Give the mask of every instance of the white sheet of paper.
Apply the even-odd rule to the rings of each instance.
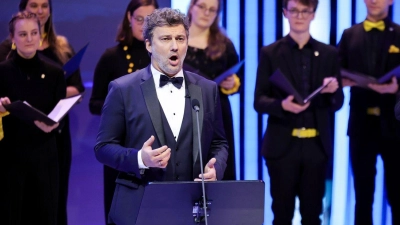
[[[48,114],[48,117],[57,122],[71,109],[71,107],[75,105],[77,101],[81,98],[81,94],[76,96],[60,100],[53,110]]]

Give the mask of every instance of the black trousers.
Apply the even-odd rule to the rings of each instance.
[[[1,207],[0,216],[2,225],[22,225],[31,224],[52,225],[57,224],[58,186],[58,168],[57,153],[55,139],[51,139],[38,148],[30,147],[17,147],[9,149],[2,149],[1,169],[0,173],[2,180],[2,191],[0,194]]]
[[[354,180],[355,196],[356,201],[355,210],[355,225],[372,225],[373,223],[372,208],[373,206],[375,187],[376,163],[378,154],[383,159],[385,183],[388,202],[391,207],[392,215],[392,225],[400,225],[400,186],[398,173],[400,172],[400,138],[386,138],[381,136],[379,137],[350,137],[350,156],[352,167]]]
[[[326,170],[328,162],[328,158],[324,152],[319,138],[307,138],[301,139],[293,137],[291,148],[290,152],[281,158],[277,159],[266,159],[266,162],[270,179],[271,195],[273,200],[272,205],[272,210],[274,214],[273,225],[291,225],[294,214],[296,196],[298,196],[300,203],[300,212],[302,219],[302,225],[320,225],[321,221],[319,217],[323,209],[323,198],[325,191]]]
[[[112,223],[108,223],[108,214],[109,214],[113,198],[116,185],[115,181],[119,173],[120,172],[110,167],[104,165],[103,167],[103,171],[104,197],[104,206],[105,218],[106,224],[111,225],[112,225]]]

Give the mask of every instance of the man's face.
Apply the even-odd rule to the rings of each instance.
[[[372,21],[377,21],[383,19],[388,15],[389,7],[389,6],[393,4],[393,0],[364,0],[364,2],[367,8],[368,18],[369,19]]]
[[[291,32],[301,33],[309,31],[310,23],[314,18],[315,15],[313,7],[304,5],[299,2],[299,1],[292,0],[288,2],[287,6],[288,7],[284,9],[284,15],[288,20],[290,27]]]
[[[183,62],[187,52],[188,44],[187,34],[183,25],[178,25],[176,26],[168,26],[156,27],[153,32],[152,44],[148,39],[145,40],[146,44],[146,48],[151,54],[151,61],[153,66],[159,71],[171,77],[177,74],[182,68]]]

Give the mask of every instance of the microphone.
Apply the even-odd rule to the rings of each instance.
[[[197,112],[199,112],[200,108],[200,104],[198,100],[197,99],[193,99],[192,101],[192,105],[193,109]]]
[[[201,182],[202,184],[203,204],[204,214],[205,221],[205,225],[208,225],[207,218],[207,205],[205,192],[204,173],[203,168],[202,153],[201,140],[200,136],[201,136],[200,132],[199,117],[200,104],[198,100],[197,99],[193,99],[192,102],[192,106],[195,111],[196,111],[197,125],[197,129],[199,148],[200,167],[202,176]]]

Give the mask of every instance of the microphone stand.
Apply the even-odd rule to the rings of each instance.
[[[205,225],[208,225],[207,216],[207,205],[205,193],[205,186],[204,177],[203,166],[202,155],[201,138],[200,140],[199,117],[198,115],[199,111],[199,104],[198,99],[197,101],[193,101],[193,107],[196,112],[197,122],[197,127],[199,147],[199,153],[200,163],[202,178],[201,182],[202,182],[203,203],[204,215],[205,221]]]

